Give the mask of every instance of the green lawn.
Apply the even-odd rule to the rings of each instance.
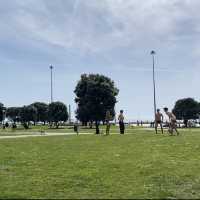
[[[49,126],[41,126],[37,125],[39,126],[31,126],[30,129],[25,130],[24,128],[20,126],[15,130],[14,130],[10,128],[6,128],[5,130],[1,128],[0,129],[0,136],[17,135],[24,135],[37,134],[42,130],[48,133],[73,133],[74,131],[73,126],[69,126],[61,127],[58,129],[53,128],[49,128]],[[95,127],[92,128],[94,129],[88,129],[90,128],[80,126],[79,129],[80,133],[95,133]],[[131,132],[135,129],[142,129],[139,127],[133,127],[127,126],[126,128],[126,132],[129,133],[133,133]],[[112,127],[111,125],[111,133],[119,133],[119,127],[113,125]],[[106,127],[104,126],[100,126],[100,131],[104,133],[106,132]]]
[[[179,130],[182,132],[180,136],[171,136],[159,134],[155,135],[153,131],[138,130],[133,129],[131,134],[124,135],[114,134],[109,136],[97,135],[61,136],[44,137],[13,139],[6,139],[0,140],[0,198],[95,198],[196,198],[200,198],[200,133],[198,129],[184,130]]]

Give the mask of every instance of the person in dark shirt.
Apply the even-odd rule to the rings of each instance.
[[[125,129],[124,120],[123,110],[120,110],[120,113],[118,117],[120,130],[120,134],[124,134]]]

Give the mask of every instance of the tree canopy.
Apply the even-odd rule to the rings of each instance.
[[[44,122],[44,124],[47,120],[48,122],[48,105],[46,103],[40,102],[36,102],[30,105],[33,106],[37,109],[37,114],[36,121],[39,122]]]
[[[174,113],[177,117],[177,119],[182,119],[186,120],[193,119],[197,119],[198,117],[198,115],[200,111],[199,103],[195,100],[192,98],[185,98],[183,99],[179,99],[175,104],[173,111]]]
[[[7,107],[6,115],[10,118],[15,122],[20,120],[20,116],[21,108],[19,107],[9,107],[8,109]]]
[[[99,133],[98,126],[99,122],[105,120],[106,111],[109,110],[112,116],[116,115],[115,114],[114,108],[117,101],[116,98],[117,94],[118,96],[119,91],[115,86],[114,81],[113,81],[109,78],[105,76],[97,74],[82,74],[81,78],[76,87],[74,92],[76,96],[75,101],[76,102],[78,107],[76,113],[76,117],[81,121],[95,121],[96,127],[96,133]]]
[[[37,116],[37,110],[34,106],[30,105],[29,106],[25,106],[21,108],[20,115],[21,121],[24,123],[29,123],[31,121],[36,122]]]
[[[60,120],[64,122],[68,120],[68,113],[67,108],[65,104],[61,102],[54,102],[50,104],[49,105],[48,114],[50,123],[51,122],[55,122],[57,128],[58,128]]]
[[[0,121],[3,121],[3,114],[4,106],[1,102],[0,104]]]

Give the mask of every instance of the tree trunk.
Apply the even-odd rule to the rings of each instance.
[[[96,120],[95,124],[96,128],[96,134],[99,134],[100,133],[99,128],[99,124]]]
[[[90,125],[90,129],[94,128],[93,127],[93,122],[91,120]]]
[[[57,121],[56,123],[56,127],[58,130],[59,126],[59,123]]]
[[[186,119],[184,119],[184,124],[187,129],[188,126],[188,120]]]
[[[53,122],[49,122],[50,129],[52,129],[53,125]]]

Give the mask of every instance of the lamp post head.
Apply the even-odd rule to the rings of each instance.
[[[151,52],[151,55],[155,55],[156,53],[153,49]]]
[[[51,71],[53,68],[52,64],[50,67]]]

